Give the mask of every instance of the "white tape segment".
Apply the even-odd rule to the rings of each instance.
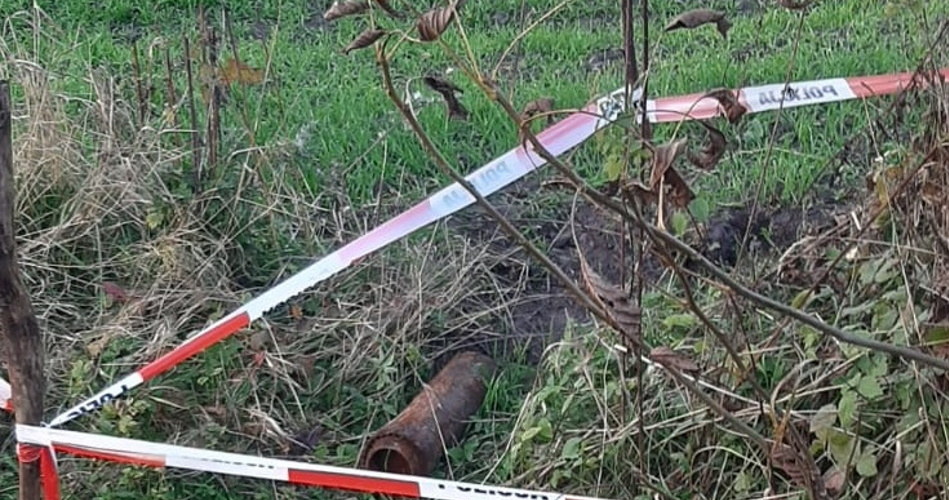
[[[456,182],[285,280],[193,336],[179,346],[103,391],[57,416],[50,425],[58,426],[101,407],[105,403],[158,376],[245,327],[269,311],[377,250],[473,203],[475,198]],[[865,77],[826,79],[742,88],[737,91],[738,99],[752,112],[821,103],[895,93],[906,87],[913,79],[912,72]],[[624,86],[557,122],[539,134],[538,139],[551,154],[559,155],[582,143],[628,108]],[[514,182],[546,162],[534,151],[518,146],[466,177],[481,195],[487,196]],[[649,121],[664,122],[710,118],[722,114],[717,101],[695,95],[661,98],[646,103]],[[632,100],[639,109],[641,89],[632,91]],[[939,71],[943,77],[949,77],[949,68]]]
[[[110,461],[154,467],[165,467],[279,481],[300,485],[322,487],[331,489],[441,500],[495,500],[502,498],[548,500],[601,500],[596,498],[452,481],[290,461],[158,443],[41,427],[16,425],[17,442],[42,446],[52,446],[57,452]]]
[[[4,379],[0,378],[0,410],[12,411],[13,407],[12,400],[12,390],[10,384]]]
[[[786,85],[782,84],[768,85],[750,88],[742,93],[751,112],[758,112],[776,110],[782,107],[787,108],[854,99],[856,96],[846,79],[837,78],[791,83]]]

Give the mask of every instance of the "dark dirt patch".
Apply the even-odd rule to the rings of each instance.
[[[792,207],[762,208],[755,210],[745,207],[724,210],[710,219],[706,226],[707,234],[694,246],[714,263],[725,266],[735,266],[739,253],[748,253],[759,255],[763,252],[778,252],[785,249],[805,235],[820,231],[833,221],[833,214],[841,209],[829,205],[823,205],[809,208]],[[750,232],[744,252],[741,247],[746,230]]]
[[[464,303],[459,307],[472,314],[507,302],[509,306],[473,331],[458,332],[454,334],[468,339],[467,348],[477,346],[497,356],[504,356],[523,350],[531,364],[539,361],[546,346],[559,339],[569,322],[583,324],[591,322],[592,317],[559,281],[508,237],[481,207],[474,206],[449,219],[447,225],[452,232],[474,246],[487,246],[493,258],[486,267],[492,279],[505,284],[506,296],[495,295]],[[557,193],[540,185],[539,175],[520,181],[490,200],[517,227],[531,238],[575,282],[580,282],[580,252],[594,271],[613,284],[628,285],[633,271],[633,257],[628,244],[623,248],[624,235],[619,219],[579,197],[574,208],[572,193]],[[726,267],[734,266],[745,229],[750,229],[748,258],[775,257],[804,235],[820,230],[833,220],[834,209],[830,204],[811,208],[761,207],[753,217],[749,208],[728,209],[714,216],[701,230],[687,238],[693,246],[715,262]],[[647,284],[657,281],[665,270],[654,255],[646,255],[642,275]],[[686,266],[698,269],[693,263],[685,262]]]

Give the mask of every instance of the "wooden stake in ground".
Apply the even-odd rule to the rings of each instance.
[[[20,279],[16,251],[14,216],[15,206],[15,187],[12,148],[12,110],[9,85],[7,81],[0,81],[0,332],[3,342],[17,423],[29,425],[39,425],[43,416],[43,398],[45,393],[44,360],[44,347],[34,312],[28,295]],[[20,500],[39,500],[41,496],[39,453],[31,453],[37,459],[20,463]]]

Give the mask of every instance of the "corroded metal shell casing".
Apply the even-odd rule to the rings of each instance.
[[[444,450],[454,446],[460,441],[468,420],[480,407],[484,399],[488,381],[496,371],[496,364],[489,356],[476,352],[464,352],[455,356],[422,390],[400,414],[380,429],[370,438],[359,460],[360,468],[386,472],[422,476],[427,476],[433,471]]]

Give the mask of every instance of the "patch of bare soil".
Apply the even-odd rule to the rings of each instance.
[[[509,305],[479,325],[480,333],[456,332],[468,340],[467,347],[477,346],[496,355],[524,352],[530,364],[538,362],[546,346],[559,339],[568,323],[587,324],[593,319],[564,286],[502,231],[491,217],[479,207],[474,206],[449,219],[447,225],[455,235],[473,246],[486,246],[492,256],[485,268],[493,280],[503,284],[506,296],[482,296],[459,305],[471,314],[504,303]],[[517,183],[491,199],[492,203],[576,282],[580,282],[580,252],[596,273],[614,284],[629,285],[634,268],[628,233],[624,233],[620,219],[579,197],[574,201],[572,193],[556,192],[541,186],[537,175]],[[815,234],[832,222],[835,209],[831,204],[808,209],[788,207],[760,207],[753,213],[749,207],[723,210],[688,238],[691,245],[716,263],[728,267],[734,265],[746,230],[750,231],[746,251],[747,259],[776,258],[805,234]],[[654,255],[647,254],[640,273],[647,285],[655,282],[667,271]]]

